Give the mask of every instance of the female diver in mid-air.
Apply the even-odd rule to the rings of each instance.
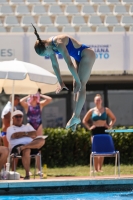
[[[59,93],[63,88],[68,90],[63,81],[61,76],[58,62],[55,53],[57,54],[61,54],[66,62],[69,69],[74,79],[73,90],[76,96],[76,100],[75,107],[73,114],[71,118],[68,122],[66,126],[67,129],[70,128],[75,131],[77,125],[81,122],[80,118],[80,114],[86,98],[86,85],[88,80],[90,76],[92,67],[95,61],[95,54],[93,50],[89,48],[89,46],[80,43],[73,38],[69,36],[64,34],[55,36],[56,37],[51,37],[46,40],[41,40],[41,39],[37,32],[36,28],[32,25],[35,31],[34,32],[37,38],[37,40],[34,47],[37,54],[41,56],[49,56],[51,60],[53,69],[57,77],[59,84],[57,88],[56,93]],[[70,56],[72,56],[75,60],[75,66],[73,63]]]

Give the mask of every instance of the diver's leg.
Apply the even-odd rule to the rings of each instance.
[[[81,83],[81,89],[78,93],[75,104],[75,107],[72,117],[67,124],[66,128],[69,128],[75,124],[79,124],[80,122],[80,114],[82,109],[85,102],[86,96],[86,85],[90,76],[93,64],[94,64],[95,60],[95,55],[94,51],[90,49],[86,49],[83,51],[87,50],[86,51],[83,56],[79,64],[78,73]]]

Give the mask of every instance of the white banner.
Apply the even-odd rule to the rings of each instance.
[[[0,61],[4,61],[11,60],[15,59],[15,58],[19,60],[24,61],[24,46],[23,46],[25,41],[24,40],[24,36],[23,32],[21,35],[21,33],[17,34],[16,33],[14,34],[4,33],[2,34],[1,32],[0,37]]]
[[[88,34],[83,33],[80,33],[71,35],[73,37],[83,44],[85,44],[89,46],[95,51],[96,55],[96,61],[93,67],[92,74],[122,74],[125,68],[124,65],[124,41],[125,33],[98,33],[86,33]],[[35,35],[30,35],[29,39],[30,49],[30,57],[29,55],[30,60],[28,60],[32,63],[38,64],[39,66],[43,67],[48,70],[53,71],[50,59],[46,57],[42,57],[37,55],[34,50],[34,46],[36,39]],[[64,75],[70,74],[69,70],[62,56],[57,55],[57,58],[59,63],[60,69],[62,74],[66,74]],[[40,34],[41,39],[47,39],[53,35],[44,34]]]
[[[90,33],[86,34],[79,34],[79,40],[82,44],[86,44],[90,46],[95,52],[96,56],[96,60],[93,67],[92,72],[92,74],[110,74],[123,73],[124,69],[124,41],[125,33],[97,33]]]
[[[127,73],[131,73],[133,70],[133,59],[132,55],[133,49],[133,33],[127,33],[129,34],[121,33],[109,33],[73,33],[70,35],[83,44],[89,45],[96,53],[96,62],[95,62],[92,70],[92,74],[96,74],[100,75],[105,74],[123,74],[124,71],[127,71]],[[0,61],[9,60],[16,58],[20,60],[32,63],[44,68],[49,71],[53,72],[52,65],[50,59],[46,57],[42,57],[37,55],[34,49],[34,45],[36,40],[36,36],[32,33],[21,34],[11,33],[4,34],[0,33]],[[61,72],[61,74],[66,75],[70,74],[67,66],[62,56],[58,55],[57,56]],[[40,35],[41,39],[45,40],[54,35],[54,33],[50,34],[46,33],[41,33]]]

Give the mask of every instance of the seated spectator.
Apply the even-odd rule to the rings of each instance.
[[[8,157],[9,151],[10,150],[6,147],[2,146],[0,146],[0,172],[1,170],[6,163]],[[0,173],[0,175],[0,181],[2,178]]]
[[[17,111],[14,111],[12,116],[13,118],[13,125],[8,128],[7,131],[7,139],[9,143],[9,146],[11,153],[17,153],[17,154],[22,156],[22,161],[26,174],[25,178],[23,179],[30,179],[29,173],[30,169],[30,154],[37,154],[43,145],[44,145],[45,141],[43,138],[36,138],[37,134],[36,135],[36,131],[31,125],[27,124],[27,125],[22,124],[23,120],[23,113],[19,110],[15,110]]]
[[[19,100],[21,105],[24,109],[27,116],[27,121],[36,131],[37,136],[39,136],[43,135],[42,117],[42,109],[52,101],[52,98],[48,96],[44,95],[42,95],[40,90],[37,91],[39,92],[33,95],[29,95]],[[41,169],[39,157],[38,156],[36,162],[38,171],[37,174],[40,175],[40,167]],[[39,99],[42,98],[42,100]]]

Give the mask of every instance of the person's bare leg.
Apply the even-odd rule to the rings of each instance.
[[[0,170],[1,170],[3,166],[7,161],[7,159],[9,152],[8,148],[3,146],[0,146]]]
[[[40,138],[40,139],[33,140],[32,142],[26,145],[21,146],[16,149],[20,150],[20,152],[23,151],[24,153],[24,150],[31,149],[39,149],[45,144],[45,140]],[[27,173],[26,176],[29,176],[29,171],[28,170],[30,169],[27,169],[26,172]],[[40,162],[38,165],[38,166],[40,170],[41,165],[40,167]]]
[[[17,168],[18,160],[18,158],[15,158],[15,169],[14,168],[14,162],[12,162],[12,171],[13,171]]]
[[[45,144],[45,140],[41,138],[37,139],[34,140],[30,143],[26,145],[21,146],[19,147],[21,151],[27,149],[39,149]]]
[[[40,160],[40,159],[38,155],[36,158],[36,166],[38,170],[39,173],[41,171]],[[37,130],[36,134],[38,135],[36,136],[42,136],[43,134],[43,132],[42,123]]]
[[[78,118],[80,117],[80,114],[82,109],[85,102],[86,96],[86,84],[88,81],[91,73],[92,67],[95,61],[95,54],[91,49],[87,49],[86,53],[84,55],[81,60],[79,64],[78,73],[81,83],[81,89],[79,93],[78,94],[75,107],[72,117],[69,121],[68,124],[72,125],[71,124],[71,122],[73,117]],[[85,48],[84,52],[86,50]]]
[[[0,137],[0,146],[3,146],[3,140],[1,136]]]
[[[91,73],[92,67],[95,61],[95,55],[93,51],[89,49],[89,54],[86,53],[86,54],[81,60],[79,64],[78,74],[81,82],[81,89],[79,93],[78,94],[78,95],[75,108],[73,115],[74,116],[79,117],[82,109],[85,102],[86,96],[86,85],[89,79]]]
[[[102,166],[104,161],[104,157],[100,157],[99,162],[99,171],[103,172],[102,171]]]
[[[9,144],[8,143],[6,136],[2,136],[3,140],[3,143],[5,147],[8,147]]]
[[[95,171],[98,171],[98,161],[99,157],[95,157],[94,160],[94,167]]]
[[[43,134],[43,129],[42,124],[41,124],[36,131],[36,135],[38,136],[42,136]]]
[[[29,176],[30,166],[30,154],[31,150],[29,149],[24,149],[22,152],[22,160],[23,166],[25,170],[26,174],[26,176]]]

